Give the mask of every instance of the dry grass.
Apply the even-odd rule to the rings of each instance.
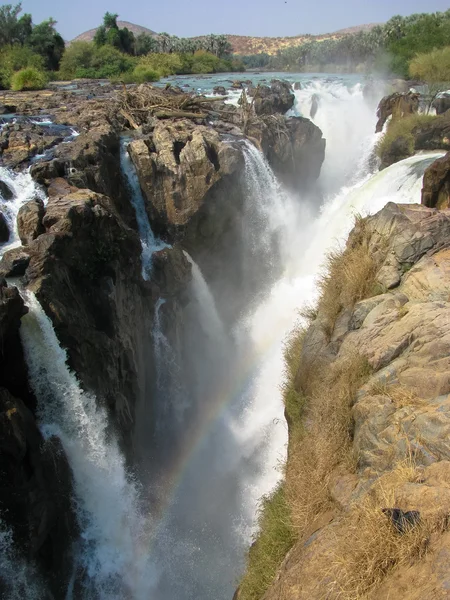
[[[404,139],[405,147],[410,155],[414,154],[415,146],[414,129],[429,125],[439,117],[432,115],[414,114],[397,119],[393,119],[389,123],[386,132],[377,145],[376,150],[377,154],[382,159],[390,152],[392,145],[400,139]]]
[[[329,492],[329,482],[335,468],[342,463],[350,470],[355,467],[351,449],[353,424],[351,413],[351,408],[356,392],[369,376],[371,371],[366,359],[355,353],[334,363],[320,376],[316,374],[311,390],[311,396],[307,402],[304,416],[305,424],[303,428],[296,431],[297,435],[290,438],[290,450],[286,473],[286,495],[292,514],[292,523],[300,536],[318,515],[331,507],[332,501]]]
[[[375,277],[380,265],[380,261],[369,248],[371,233],[368,229],[366,220],[358,216],[355,219],[355,227],[344,251],[333,252],[328,255],[324,273],[320,278],[318,283],[320,292],[320,297],[318,308],[320,314],[324,321],[324,329],[330,336],[337,318],[342,309],[352,307],[355,303],[376,293],[375,284]]]
[[[408,482],[417,482],[419,475],[412,461],[407,460],[379,479],[369,492],[341,522],[336,537],[330,567],[329,597],[350,600],[360,600],[377,588],[395,567],[411,563],[414,559],[421,559],[426,552],[432,532],[443,531],[447,525],[447,520],[440,515],[428,520],[420,519],[418,523],[406,527],[401,533],[383,509],[395,507],[395,489]]]
[[[409,406],[419,406],[424,404],[424,400],[416,395],[412,390],[400,384],[391,384],[384,382],[375,382],[370,388],[370,394],[387,396],[397,408],[403,408]]]

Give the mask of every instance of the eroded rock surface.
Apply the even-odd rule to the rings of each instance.
[[[419,108],[419,94],[411,92],[403,93],[395,93],[384,97],[380,102],[377,111],[378,121],[376,127],[376,132],[381,132],[385,124],[389,117],[396,119],[401,118],[408,115],[417,113]]]
[[[448,154],[432,163],[425,171],[423,180],[422,197],[422,204],[428,207],[441,209],[450,207],[450,153],[446,153]]]
[[[250,88],[248,91],[249,96],[253,98],[254,108],[257,115],[262,116],[260,115],[284,114],[293,107],[295,99],[290,82],[276,80],[272,80],[270,87],[265,85],[259,85],[254,88]]]

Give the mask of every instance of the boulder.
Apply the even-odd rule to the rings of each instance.
[[[0,277],[16,277],[24,275],[30,261],[30,255],[21,247],[19,247],[6,251],[3,255],[0,261]]]
[[[450,96],[449,94],[445,94],[436,98],[432,103],[432,107],[435,108],[437,116],[438,115],[443,114],[450,109]]]
[[[381,132],[387,120],[391,115],[394,120],[408,115],[418,113],[420,95],[412,92],[404,93],[399,93],[397,92],[385,97],[379,103],[377,111],[378,121],[376,125],[376,132]]]
[[[299,82],[295,82],[294,85],[294,90],[301,90],[302,88],[301,83]]]
[[[58,135],[51,131],[46,131],[38,125],[34,124],[30,121],[25,120],[14,124],[9,124],[4,128],[0,134],[0,146],[2,149],[2,161],[4,165],[9,167],[14,168],[24,163],[28,163],[35,155],[41,154],[59,144],[64,140],[64,136]]]
[[[249,96],[253,98],[253,104],[256,115],[263,115],[284,114],[293,107],[295,99],[290,82],[276,80],[272,80],[270,87],[265,85],[259,85],[254,88],[250,88],[248,91]]]
[[[4,181],[0,180],[0,194],[3,200],[11,200],[14,196],[14,192]]]
[[[450,208],[450,151],[445,156],[435,161],[426,170],[423,179],[422,198],[421,200],[422,204],[428,207],[441,209],[444,208]]]
[[[129,150],[137,171],[140,183],[146,199],[149,214],[161,224],[172,230],[176,227],[185,226],[200,209],[206,200],[209,191],[222,179],[238,173],[242,166],[243,160],[241,152],[228,143],[222,141],[218,133],[210,128],[194,124],[190,121],[182,120],[175,123],[160,122],[156,125],[152,137],[146,140],[140,139],[130,143]]]
[[[0,211],[0,243],[4,243],[8,241],[10,236],[10,233],[8,223],[4,214]]]
[[[258,119],[251,121],[246,134],[260,147],[274,171],[283,181],[287,185],[297,189],[307,187],[318,179],[325,156],[325,147],[326,143],[320,128],[307,118],[301,117],[290,117],[286,119],[280,115],[275,115],[269,119]]]
[[[227,94],[225,87],[221,86],[216,86],[213,88],[213,92],[214,94],[226,96]]]
[[[44,232],[44,227],[42,222],[45,212],[43,200],[37,198],[36,199],[29,201],[20,208],[17,217],[17,224],[19,237],[23,245],[28,245],[41,234]]]

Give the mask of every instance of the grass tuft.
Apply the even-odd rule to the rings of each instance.
[[[414,154],[415,148],[415,143],[414,132],[415,128],[428,125],[438,118],[434,115],[414,114],[398,119],[394,119],[389,122],[386,132],[377,145],[376,150],[377,154],[382,160],[390,151],[394,143],[401,139],[405,146],[405,151],[410,155]]]

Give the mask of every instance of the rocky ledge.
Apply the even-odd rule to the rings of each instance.
[[[371,598],[447,598],[450,577],[446,558],[450,550],[449,516],[450,512],[450,453],[448,445],[450,422],[450,210],[440,211],[420,205],[389,204],[376,215],[360,221],[350,236],[341,260],[336,259],[326,280],[316,314],[301,338],[298,365],[287,410],[290,426],[290,445],[284,490],[298,538],[283,563],[274,582],[264,596],[265,600],[284,598],[316,600],[360,597]]]

